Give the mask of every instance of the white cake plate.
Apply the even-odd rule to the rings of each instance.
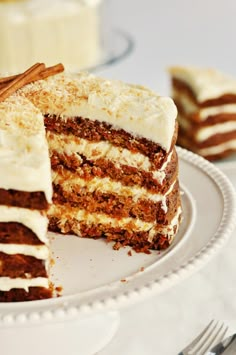
[[[154,251],[149,255],[134,252],[128,247],[116,251],[112,249],[112,243],[108,244],[103,240],[83,239],[71,236],[52,235],[52,244],[53,254],[56,262],[52,269],[52,277],[55,284],[63,288],[61,297],[48,300],[14,303],[0,303],[0,334],[1,344],[5,344],[5,348],[11,346],[11,336],[6,333],[17,328],[18,335],[30,326],[30,333],[26,332],[20,335],[28,334],[33,340],[32,329],[37,328],[34,334],[42,334],[47,326],[47,334],[51,334],[50,339],[58,338],[59,344],[62,337],[60,330],[61,325],[66,322],[67,336],[75,335],[76,354],[92,355],[109,341],[116,331],[119,321],[119,309],[144,299],[172,287],[177,283],[201,268],[223,246],[234,229],[236,218],[235,190],[224,174],[213,165],[202,158],[185,150],[178,148],[180,167],[180,177],[184,220],[171,248],[163,252]],[[43,350],[39,347],[33,352],[37,355],[37,349]],[[127,254],[131,250],[132,256]],[[68,351],[67,354],[75,354]]]

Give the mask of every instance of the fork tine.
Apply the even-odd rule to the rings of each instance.
[[[222,323],[219,329],[215,332],[213,332],[204,345],[200,350],[204,354],[208,351],[215,345],[224,338],[225,335],[228,329],[228,327]]]
[[[222,322],[221,326],[219,322],[214,322],[213,320],[211,327],[209,327],[197,344],[189,351],[189,355],[192,354],[204,355],[216,342],[219,338],[219,342],[223,338],[227,330],[227,327]]]
[[[211,321],[203,330],[189,345],[182,350],[182,354],[188,354],[188,353],[199,341],[212,325],[214,321],[215,320],[211,320]]]

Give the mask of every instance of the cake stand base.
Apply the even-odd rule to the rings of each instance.
[[[73,320],[48,324],[34,325],[12,328],[13,327],[0,328],[1,353],[5,355],[14,355],[19,354],[19,350],[26,355],[40,355],[44,354],[71,355],[94,355],[105,347],[111,340],[115,334],[119,326],[120,320],[119,312],[113,311],[112,312],[100,313],[82,318]]]

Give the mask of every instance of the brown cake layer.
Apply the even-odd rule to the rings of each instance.
[[[188,120],[190,122],[198,127],[202,127],[209,126],[220,123],[231,121],[236,121],[236,112],[234,113],[222,113],[211,115],[209,115],[206,119],[202,120],[200,117],[199,110],[195,112],[190,114],[187,114]],[[178,113],[183,116],[187,116],[183,106],[178,100],[174,98],[175,103],[178,109]]]
[[[195,145],[197,144],[195,144],[183,134],[180,134],[178,138],[178,144],[183,147],[196,153],[199,154],[201,153],[202,156],[206,159],[210,161],[220,160],[221,159],[229,156],[236,151],[233,149],[227,149],[217,154],[202,154],[200,151],[200,148]]]
[[[118,147],[125,148],[135,153],[140,153],[148,157],[152,163],[156,168],[160,168],[165,160],[166,156],[166,153],[158,144],[146,139],[142,137],[135,137],[129,133],[123,130],[119,130],[115,129],[108,123],[90,120],[87,118],[75,117],[64,120],[55,116],[45,115],[45,125],[47,130],[55,133],[72,134],[76,136],[87,140],[93,142],[107,141],[113,145]],[[175,145],[177,137],[177,122],[175,132],[172,141],[171,150]]]
[[[82,156],[74,154],[69,156],[65,154],[59,154],[55,151],[51,153],[51,161],[52,169],[63,176],[63,168],[74,172],[73,177],[80,177],[88,181],[93,177],[103,178],[108,177],[115,181],[119,181],[126,186],[132,186],[136,185],[141,186],[154,193],[164,193],[169,190],[170,187],[175,180],[178,173],[176,166],[177,166],[177,154],[174,148],[172,158],[166,169],[166,176],[161,186],[155,178],[154,180],[152,173],[125,165],[117,167],[115,163],[105,159],[98,159],[91,162]]]
[[[197,106],[201,108],[221,105],[233,103],[236,103],[236,95],[231,93],[225,94],[217,98],[206,100],[200,103],[197,100],[195,94],[190,86],[189,86],[184,82],[178,79],[174,78],[172,80],[172,84],[175,89],[183,92],[192,99]]]
[[[119,242],[123,246],[129,245],[138,251],[142,251],[150,249],[160,250],[165,249],[170,245],[170,242],[167,235],[164,233],[157,232],[152,241],[148,241],[149,233],[145,231],[138,231],[134,232],[131,227],[130,230],[119,228],[114,228],[108,225],[97,225],[81,223],[77,221],[72,219],[68,219],[64,228],[64,234],[77,234],[76,231],[80,230],[80,236],[86,238],[91,238],[95,239],[104,238],[109,242],[112,241]],[[60,233],[61,231],[59,227],[59,219],[55,217],[50,219],[49,226],[49,230]],[[179,223],[181,219],[181,215],[179,221]]]
[[[159,232],[170,224],[177,212],[179,206],[181,205],[180,194],[178,190],[178,183],[175,187],[176,191],[175,197],[167,201],[167,206],[168,210],[166,214],[160,208],[156,212],[156,217],[159,223],[156,225],[157,233],[152,242],[148,241],[149,233],[144,231],[135,231],[135,219],[129,223],[129,227],[125,229],[121,227],[117,227],[115,228],[108,224],[86,224],[86,222],[80,222],[70,216],[72,216],[73,208],[69,206],[62,206],[62,210],[59,212],[63,217],[65,207],[67,212],[67,220],[61,226],[60,217],[58,213],[49,216],[49,228],[51,231],[58,232],[65,234],[74,234],[83,237],[87,237],[96,239],[101,238],[107,238],[108,241],[113,240],[121,243],[124,245],[129,245],[135,248],[144,248],[146,244],[146,248],[161,249],[163,240],[165,241],[164,246],[168,247],[165,240],[169,238],[164,233]]]
[[[9,291],[0,291],[0,302],[18,302],[38,300],[51,298],[52,296],[52,289],[48,289],[41,287],[30,287],[28,292],[23,289],[12,289]]]
[[[44,244],[38,238],[32,231],[24,225],[20,223],[14,222],[0,222],[0,243],[11,244],[21,244],[36,245],[40,245]]]
[[[28,278],[43,277],[47,277],[47,273],[45,269],[45,265],[44,261],[37,259],[34,257],[21,254],[17,254],[11,255],[0,252],[0,275],[1,277],[5,276],[13,278]]]
[[[48,203],[45,197],[45,196],[44,192],[31,192],[21,191],[10,189],[8,190],[0,188],[0,205],[4,205],[11,206],[27,208],[32,209],[44,210],[48,208]]]
[[[111,192],[109,193],[104,193],[97,191],[91,193],[79,187],[73,186],[73,192],[64,191],[62,187],[58,185],[54,185],[54,195],[53,200],[54,204],[61,204],[68,206],[68,210],[72,207],[77,207],[85,210],[90,213],[104,213],[114,218],[129,218],[127,217],[138,218],[147,222],[155,222],[164,223],[166,214],[162,207],[162,202],[156,202],[146,199],[140,199],[134,202],[132,197],[121,196]],[[176,183],[171,193],[167,196],[166,201],[167,206],[175,201],[178,194],[178,183]]]
[[[201,149],[210,147],[214,147],[218,145],[234,139],[236,139],[236,130],[224,133],[221,133],[215,134],[211,136],[203,141],[199,142],[196,138],[195,135],[196,133],[194,132],[192,127],[189,128],[191,129],[185,130],[181,128],[179,130],[178,144],[180,142],[181,138],[181,137],[185,137],[186,140],[189,140],[190,144],[193,144],[196,148],[197,149]]]

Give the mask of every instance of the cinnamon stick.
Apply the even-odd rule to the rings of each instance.
[[[5,100],[5,99],[11,95],[16,91],[34,79],[36,75],[37,74],[45,68],[45,64],[41,63],[37,63],[28,69],[23,73],[19,75],[14,79],[5,85],[0,91],[0,102]]]
[[[60,63],[54,66],[49,67],[45,69],[45,64],[41,63],[37,63],[31,67],[23,73],[3,78],[0,78],[0,102],[4,100],[11,95],[16,91],[26,85],[30,83],[38,80],[47,78],[48,77],[59,73],[63,71],[64,71],[64,66]]]

